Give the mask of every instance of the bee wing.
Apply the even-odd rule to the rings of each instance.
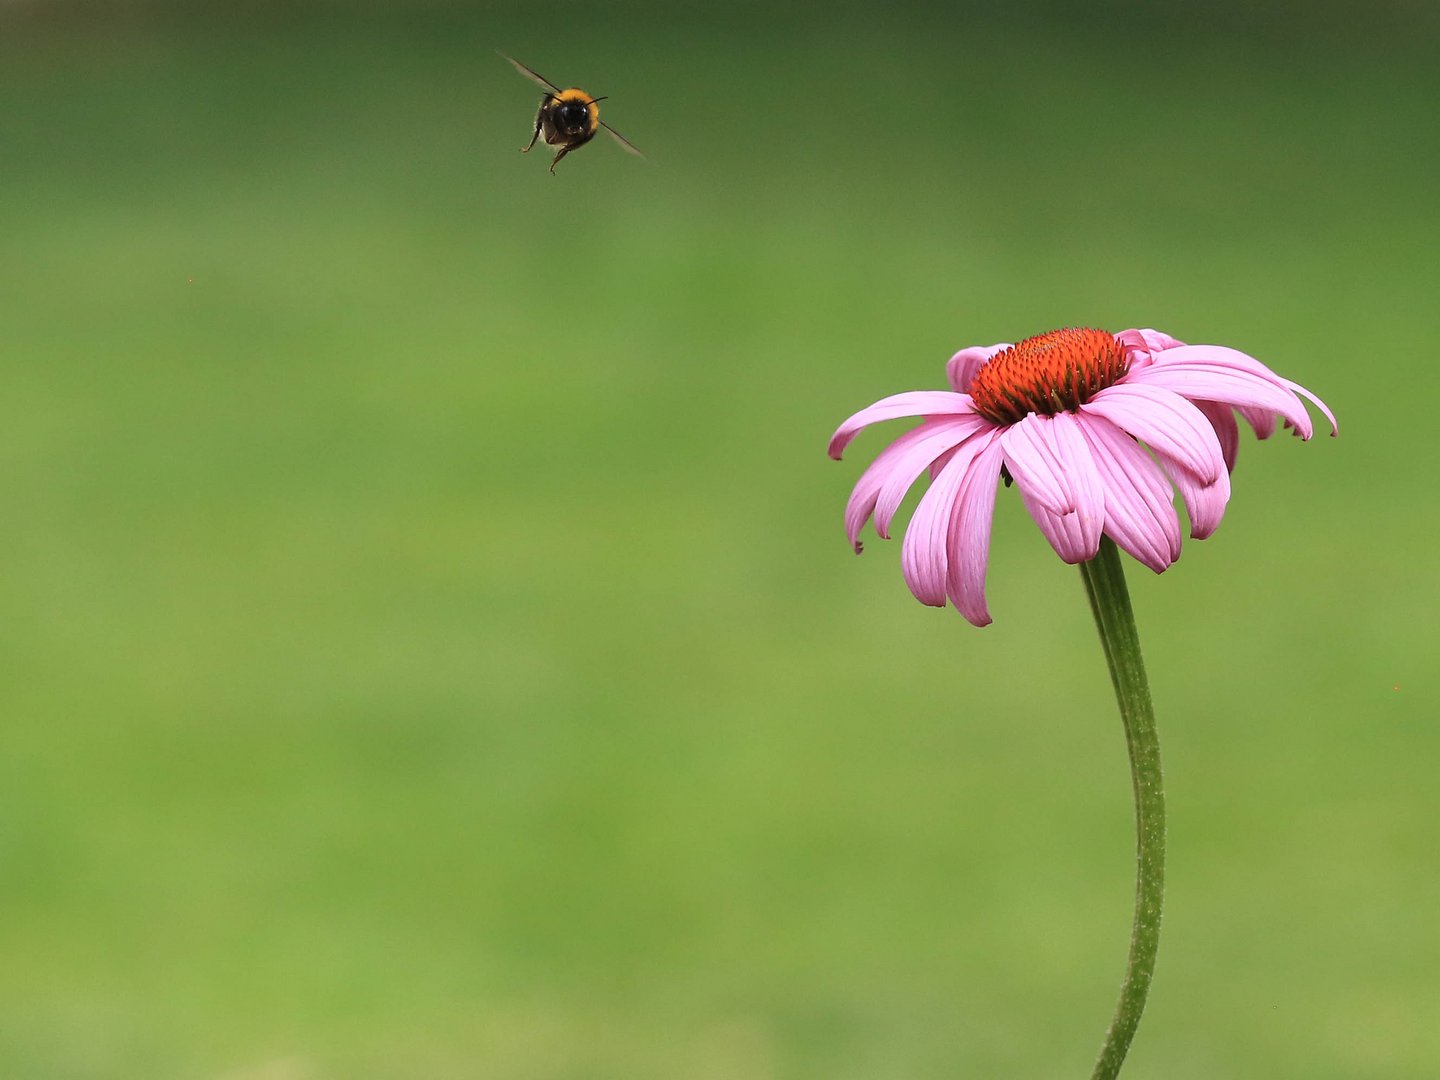
[[[498,55],[505,59],[520,73],[541,86],[556,93],[560,93],[560,88],[537,72],[504,53],[497,50]]]
[[[619,144],[623,148],[628,152],[643,159],[645,156],[638,148],[614,129],[607,123],[600,121],[600,126],[604,128]]]

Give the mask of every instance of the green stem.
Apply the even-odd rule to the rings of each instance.
[[[1165,813],[1160,756],[1154,714],[1140,650],[1139,641],[1118,550],[1107,536],[1094,559],[1079,565],[1109,667],[1126,735],[1136,809],[1137,841],[1137,875],[1134,920],[1126,972],[1116,1010],[1091,1080],[1112,1080],[1118,1075],[1143,1012],[1155,965],[1162,914],[1165,846]]]

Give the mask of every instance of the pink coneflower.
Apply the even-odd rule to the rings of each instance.
[[[887,539],[892,519],[906,492],[927,468],[932,479],[905,532],[901,565],[909,588],[922,603],[942,607],[948,598],[973,625],[991,623],[983,591],[994,502],[999,479],[1014,482],[1029,513],[1065,563],[1082,563],[1095,557],[1103,534],[1158,574],[1180,555],[1181,535],[1172,489],[1181,492],[1195,539],[1207,538],[1219,525],[1227,503],[1238,446],[1237,410],[1262,440],[1274,433],[1278,420],[1308,441],[1313,429],[1300,395],[1315,403],[1335,430],[1334,416],[1320,399],[1241,352],[1216,345],[1187,345],[1149,328],[1112,334],[1096,329],[1061,329],[1009,344],[963,349],[946,367],[952,391],[914,391],[887,397],[845,420],[830,441],[829,454],[836,459],[863,427],[884,420],[919,415],[923,422],[887,446],[858,480],[844,514],[847,536],[858,553],[860,529],[873,514],[877,534]]]

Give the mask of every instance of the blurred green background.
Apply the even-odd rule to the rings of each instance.
[[[1433,5],[1247,4],[1189,9],[1140,4],[901,7],[553,3],[529,5],[0,4],[0,691],[0,1076],[23,1078],[825,1080],[1087,1076],[1117,992],[1129,930],[1133,839],[1125,750],[1078,574],[1054,558],[1012,494],[1001,495],[989,581],[994,625],[982,631],[909,598],[893,542],[850,555],[839,515],[863,463],[904,425],[863,435],[842,465],[823,456],[837,421],[887,392],[940,385],[952,350],[1069,325],[1144,326],[1244,349],[1330,401],[1343,437],[1245,443],[1225,525],[1161,578],[1129,564],[1158,706],[1171,803],[1171,881],[1158,978],[1126,1075],[1139,1078],[1440,1076],[1436,475],[1430,423],[1440,242]],[[643,163],[598,140],[547,175],[545,155],[520,156],[538,94],[493,53],[499,46],[559,81],[611,96],[604,115],[651,156]]]

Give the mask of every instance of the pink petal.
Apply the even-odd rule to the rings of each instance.
[[[1145,370],[1146,384],[1122,383],[1101,390],[1092,400],[1080,407],[1081,414],[1102,417],[1193,471],[1197,479],[1207,484],[1214,482],[1218,475],[1226,472],[1224,457],[1215,430],[1200,410],[1180,394],[1150,385],[1148,376],[1160,369],[1157,365]]]
[[[970,396],[946,391],[912,391],[889,396],[854,414],[838,427],[831,439],[828,449],[829,456],[838,460],[847,446],[864,427],[877,422],[904,417],[922,415],[926,416],[974,414]],[[976,429],[990,422],[981,418]]]
[[[1193,363],[1197,361],[1245,373],[1307,399],[1325,416],[1332,429],[1332,436],[1338,434],[1338,426],[1333,413],[1323,400],[1298,384],[1279,376],[1259,361],[1241,352],[1221,346],[1207,345],[1189,346],[1156,330],[1123,331],[1116,338],[1133,346],[1143,345],[1162,366]],[[1256,431],[1257,437],[1266,439],[1273,431],[1274,417],[1266,417],[1242,408],[1242,414]],[[1308,416],[1303,423],[1280,409],[1272,410],[1286,418],[1302,437],[1309,438]],[[1217,402],[1228,399],[1216,397]]]
[[[881,451],[855,484],[846,506],[844,519],[847,538],[857,553],[862,549],[858,537],[865,523],[876,510],[882,489],[905,474],[915,458],[923,458],[931,449],[936,439],[943,444],[931,457],[943,454],[946,447],[967,437],[972,431],[967,418],[937,417],[925,421],[917,427],[899,436]],[[901,497],[928,462],[920,461],[908,475],[900,492]],[[893,512],[891,508],[885,519],[886,527]],[[917,444],[924,448],[917,450]]]
[[[979,368],[992,357],[1010,347],[1009,343],[1000,343],[988,347],[976,346],[965,348],[956,353],[947,364],[947,376],[951,386],[959,393],[968,393],[970,384]]]
[[[1237,350],[1215,345],[1191,345],[1169,349],[1159,356],[1153,366],[1137,374],[1146,384],[1164,386],[1188,397],[1218,401],[1238,406],[1254,406],[1279,414],[1307,439],[1312,435],[1311,423],[1302,403],[1287,383],[1257,360]]]
[[[1181,463],[1157,450],[1156,454],[1162,469],[1182,495],[1191,524],[1191,537],[1204,540],[1214,532],[1221,522],[1231,491],[1229,471],[1223,469],[1212,483],[1205,484]]]
[[[931,463],[928,470],[932,480],[949,461],[953,455],[953,449],[942,454]]]
[[[1178,517],[1173,504],[1173,489],[1156,463],[1132,437],[1102,418],[1090,416],[1079,424],[1091,450],[1104,487],[1105,509],[1105,532],[1125,551],[1158,574],[1178,559],[1181,549],[1181,535]]]
[[[1124,330],[1113,336],[1123,344],[1152,353],[1160,352],[1180,346],[1184,343],[1163,332],[1150,328]]]
[[[1338,436],[1338,425],[1334,415],[1325,402],[1302,386],[1282,378],[1281,382],[1293,392],[1304,397],[1317,407],[1326,418],[1332,428],[1331,437]]]
[[[1227,405],[1213,401],[1193,400],[1192,402],[1206,417],[1214,428],[1222,450],[1222,454],[1228,471],[1233,472],[1238,458],[1239,432],[1233,409]]]
[[[1131,350],[1131,371],[1149,365],[1160,352],[1182,345],[1184,343],[1156,329],[1127,329],[1115,335],[1116,339]]]
[[[991,622],[984,590],[996,492],[1004,454],[998,436],[991,432],[977,438],[972,442],[983,449],[973,460],[956,499],[948,540],[947,591],[957,610],[974,626],[983,627]]]
[[[1049,424],[1050,418],[1030,413],[1020,421],[1004,429],[1001,434],[1006,466],[1011,475],[1033,498],[1056,514],[1066,514],[1076,509],[1064,480],[1067,465],[1056,452]]]
[[[1270,410],[1249,406],[1236,406],[1235,409],[1252,429],[1258,439],[1263,440],[1267,439],[1273,435],[1276,429],[1277,417],[1276,413]]]
[[[1163,351],[1163,355],[1156,359],[1162,366],[1202,364],[1243,372],[1277,385],[1282,381],[1278,375],[1258,360],[1238,350],[1225,346],[1207,344],[1193,345],[1177,345]]]
[[[1002,433],[1001,440],[1005,461],[1030,513],[1057,553],[1067,564],[1083,561],[1096,555],[1105,520],[1104,491],[1095,462],[1074,415],[1062,412],[1050,418],[1031,414]]]
[[[949,461],[932,482],[919,504],[906,529],[901,551],[902,571],[908,586],[917,599],[930,606],[944,606],[947,577],[947,536],[957,495],[971,463],[985,440],[974,439],[957,448]]]
[[[974,425],[968,422],[968,418],[954,419],[933,418],[916,430],[924,433],[895,458],[878,493],[874,514],[876,532],[882,539],[889,539],[890,524],[906,493],[921,473],[941,456],[956,449],[956,444],[970,437],[973,433]]]
[[[1177,364],[1157,363],[1126,377],[1126,383],[1136,386],[1154,386],[1191,399],[1200,397],[1208,402],[1220,402],[1238,409],[1259,409],[1282,416],[1310,438],[1310,420],[1300,399],[1279,383],[1215,364],[1193,363]],[[1172,348],[1170,356],[1196,347],[1188,346],[1184,348]]]

